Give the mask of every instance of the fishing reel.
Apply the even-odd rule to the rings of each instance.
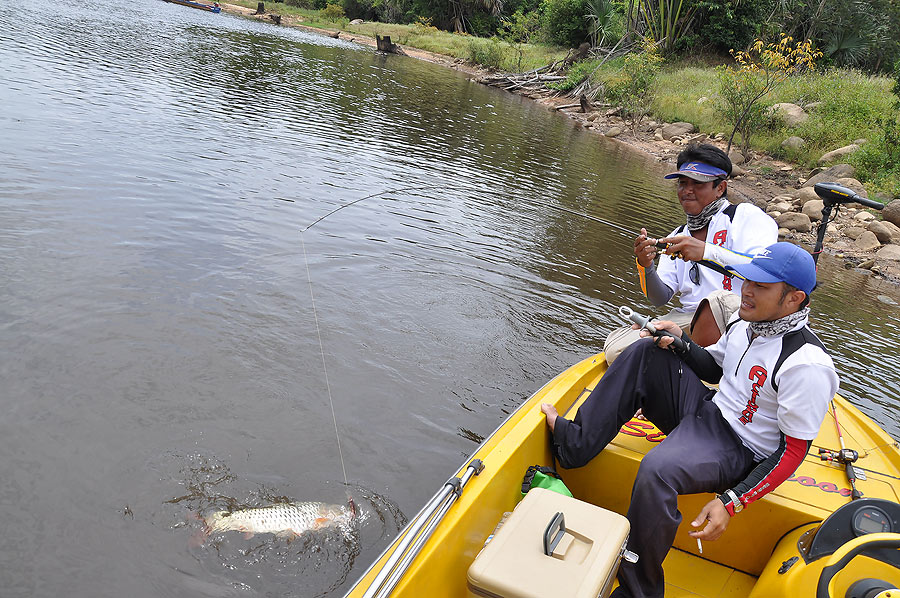
[[[819,448],[819,458],[824,461],[835,462],[846,465],[856,462],[859,456],[856,450],[846,448],[836,451],[824,448]]]
[[[657,329],[651,322],[649,317],[638,314],[625,305],[619,308],[618,313],[625,319],[638,325],[642,329],[647,330],[655,338],[668,337],[672,339],[672,346],[680,352],[684,352],[687,348],[685,341],[679,337],[675,337],[665,330]]]

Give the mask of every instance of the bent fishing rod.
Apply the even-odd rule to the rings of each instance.
[[[533,206],[552,209],[602,224],[615,230],[624,236],[632,239],[638,237],[641,233],[607,220],[592,215],[555,204],[520,197],[516,200]],[[441,189],[445,186],[429,185],[402,188],[380,192],[356,199],[341,205],[317,219],[303,229],[300,233],[305,233],[317,224],[343,209],[364,201],[384,195],[408,191],[416,191],[428,189]],[[700,260],[695,263],[711,269],[732,279],[735,275],[717,263],[706,260]],[[665,251],[669,244],[656,241],[656,247],[661,251]],[[678,255],[670,255],[671,259],[676,259]]]

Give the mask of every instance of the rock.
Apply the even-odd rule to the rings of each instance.
[[[733,165],[739,165],[744,163],[745,161],[743,154],[740,150],[736,149],[732,149],[728,156],[731,161]]]
[[[617,126],[613,126],[603,134],[607,137],[613,138],[618,136],[623,133],[623,129]]]
[[[798,126],[807,120],[810,116],[800,106],[790,103],[780,103],[772,106],[772,111],[775,116],[781,118],[788,127],[793,128]]]
[[[805,205],[808,201],[820,200],[820,197],[816,193],[813,187],[804,187],[799,190],[798,199],[801,206]]]
[[[783,239],[787,237],[790,233],[791,232],[788,228],[780,227],[778,230],[778,237],[779,239]]]
[[[826,153],[817,161],[821,164],[824,164],[832,162],[838,159],[855,152],[859,149],[859,145],[855,144],[851,144]]]
[[[776,221],[779,227],[787,228],[793,231],[804,232],[809,232],[811,228],[811,222],[809,216],[805,214],[794,212],[787,212],[777,217]]]
[[[814,200],[811,200],[802,205],[802,213],[807,215],[811,221],[818,221],[822,220],[822,212],[824,208],[824,202],[818,198]]]
[[[857,250],[864,251],[872,251],[879,248],[881,245],[874,233],[865,230],[855,241],[854,246]]]
[[[697,130],[694,125],[686,122],[678,122],[664,125],[661,130],[663,139],[666,140],[670,140],[674,137],[693,133]]]
[[[664,139],[661,128],[655,131],[654,135],[654,139],[658,141],[663,141]]]
[[[815,170],[811,173],[810,178],[803,183],[802,187],[811,187],[820,182],[833,182],[840,178],[855,177],[855,170],[850,164],[838,164],[817,172]]]
[[[840,177],[835,182],[850,189],[859,195],[864,198],[868,198],[868,194],[863,185],[857,179],[850,177]],[[852,204],[857,206],[860,204]]]
[[[766,212],[769,216],[775,219],[782,214],[782,211],[776,210],[771,210]]]
[[[876,299],[886,304],[895,306],[899,304],[895,301],[895,300],[890,297],[886,295],[881,295],[881,294],[876,296]]]
[[[853,141],[853,144],[859,145],[859,146],[863,145],[868,142],[868,140],[864,138],[860,138]]]
[[[857,267],[861,269],[866,269],[866,270],[870,269],[874,266],[875,262],[875,258],[871,258],[866,260],[865,260],[858,265]]]
[[[823,103],[824,102],[819,101],[816,101],[805,104],[803,107],[805,111],[810,112],[814,111],[815,110],[820,107]]]
[[[792,202],[785,201],[781,201],[775,202],[774,199],[772,203],[771,201],[767,209],[770,211],[786,212],[791,211],[793,206]]]
[[[849,226],[843,229],[843,234],[849,238],[855,240],[859,238],[867,230],[859,226]]]
[[[781,147],[785,149],[798,150],[805,146],[806,142],[803,138],[796,136],[791,136],[786,139],[781,143]]]
[[[885,245],[878,250],[875,255],[877,259],[900,260],[900,245]]]
[[[735,166],[733,163],[731,176],[734,177],[745,175],[747,171],[745,170],[740,166],[736,165]]]
[[[826,232],[831,234],[835,234],[839,232],[839,230],[837,226],[833,223],[829,223],[826,228]]]
[[[597,120],[597,119],[601,117],[601,114],[598,112],[593,112],[587,116],[587,120],[592,122]]]
[[[867,229],[875,234],[879,241],[883,244],[891,243],[893,239],[892,230],[882,221],[875,220],[868,224]]]
[[[361,19],[355,19],[351,21],[348,23],[351,25],[357,25],[362,24],[365,22]]]
[[[900,226],[900,199],[895,199],[889,203],[883,208],[882,213],[883,219],[895,225]]]
[[[900,227],[890,222],[882,220],[880,224],[888,230],[890,231],[891,236],[892,240],[891,242],[896,244],[900,244]]]
[[[780,203],[782,202],[793,203],[795,197],[787,194],[779,195],[772,198],[771,201],[773,203]]]
[[[875,220],[875,216],[868,212],[862,211],[853,216],[853,222],[863,223],[867,223],[871,221]]]

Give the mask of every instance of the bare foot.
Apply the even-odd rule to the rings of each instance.
[[[546,416],[546,420],[551,432],[554,431],[555,425],[556,420],[558,416],[558,412],[556,408],[552,405],[548,403],[541,403],[541,410]]]

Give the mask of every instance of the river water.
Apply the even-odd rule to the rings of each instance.
[[[452,71],[341,41],[155,1],[31,0],[0,5],[0,384],[0,517],[0,596],[340,596],[441,483],[520,402],[563,368],[600,349],[622,303],[647,311],[634,276],[630,234],[549,207],[561,206],[662,235],[682,220],[661,164],[573,127],[569,120],[523,99],[475,84]],[[898,309],[874,299],[888,289],[825,258],[813,307],[817,328],[835,353],[846,396],[895,436],[899,433],[896,329]],[[202,543],[195,514],[284,500],[343,502],[349,491],[364,514],[359,532],[307,535],[293,542],[232,534]],[[338,206],[371,195],[376,196],[341,210],[302,233],[308,225]]]

